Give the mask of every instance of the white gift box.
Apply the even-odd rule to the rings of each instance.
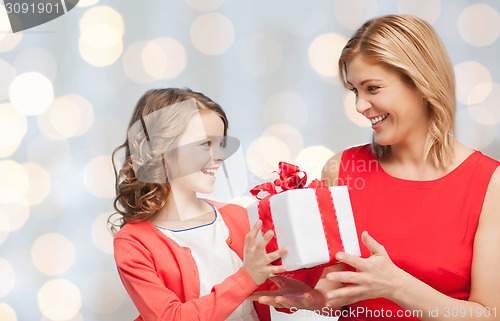
[[[335,248],[342,247],[344,252],[360,256],[360,249],[347,186],[328,187],[332,199],[320,201],[332,203],[335,209],[336,219],[332,213],[327,214],[322,218],[315,189],[309,188],[293,189],[269,196],[270,211],[275,231],[276,242],[279,248],[287,247],[289,252],[282,257],[282,263],[287,267],[287,271],[291,271],[336,262],[334,256],[336,252],[330,255],[329,247]],[[250,226],[254,225],[259,219],[264,219],[259,214],[259,201],[250,204],[247,208]],[[337,226],[338,230],[325,233],[323,220],[335,220],[329,226]]]

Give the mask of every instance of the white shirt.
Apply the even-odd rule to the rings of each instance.
[[[214,207],[216,216],[215,220],[211,223],[197,227],[183,230],[176,231],[158,227],[165,235],[181,246],[190,248],[194,259],[198,268],[200,280],[200,296],[206,295],[210,293],[214,285],[220,283],[229,276],[237,271],[242,265],[242,261],[239,257],[226,243],[229,231],[222,217]],[[258,321],[258,317],[251,301],[245,300],[231,315],[227,320],[242,321]]]

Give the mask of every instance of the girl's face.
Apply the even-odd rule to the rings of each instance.
[[[180,137],[176,155],[177,157],[174,165],[169,167],[169,177],[172,188],[175,188],[207,194],[212,192],[215,181],[215,172],[219,169],[220,165],[225,158],[222,149],[225,142],[224,129],[223,121],[217,113],[210,111],[201,111],[193,116],[189,121],[184,132]]]
[[[425,140],[428,130],[428,113],[425,99],[421,92],[403,80],[399,73],[381,64],[373,64],[358,55],[346,64],[346,81],[356,96],[356,110],[371,121],[376,141],[380,145],[408,144]]]

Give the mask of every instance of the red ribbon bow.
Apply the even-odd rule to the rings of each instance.
[[[300,170],[298,166],[281,161],[278,165],[279,171],[274,171],[280,176],[273,183],[269,182],[264,183],[256,186],[249,192],[258,199],[260,200],[263,199],[257,196],[261,192],[266,192],[272,195],[282,192],[287,190],[304,188],[307,180],[307,174],[303,171]],[[307,187],[315,188],[326,187],[323,180],[314,179]],[[281,191],[279,192],[277,191],[276,187],[280,187]]]
[[[326,238],[340,239],[340,235],[338,230],[336,216],[332,198],[329,190],[322,180],[315,179],[306,187],[307,176],[305,172],[300,170],[298,166],[283,162],[279,162],[278,166],[279,168],[278,175],[280,177],[273,182],[267,182],[256,186],[250,190],[251,194],[260,200],[258,206],[259,218],[263,221],[262,230],[263,234],[269,230],[275,231],[274,224],[271,214],[270,201],[270,196],[292,189],[314,188],[316,196],[318,200],[318,206],[322,215],[321,218],[326,229],[333,231],[331,236],[325,233]],[[266,251],[270,253],[278,249],[276,234],[269,242],[266,247]],[[343,247],[339,249],[328,246],[330,257],[334,258],[335,253],[343,250]],[[261,192],[266,192],[270,194],[261,199],[258,195]],[[281,265],[281,259],[277,259],[271,263]],[[323,215],[334,218],[327,221],[324,220]],[[281,187],[281,191],[277,192],[277,187]]]

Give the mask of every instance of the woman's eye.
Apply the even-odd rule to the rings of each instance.
[[[350,88],[348,89],[356,95],[358,94],[358,90],[355,88]]]
[[[377,86],[368,86],[368,88],[367,88],[369,92],[373,92],[378,90],[379,89],[381,88]]]
[[[201,144],[201,145],[206,147],[210,147],[211,145],[211,141],[207,141]]]

